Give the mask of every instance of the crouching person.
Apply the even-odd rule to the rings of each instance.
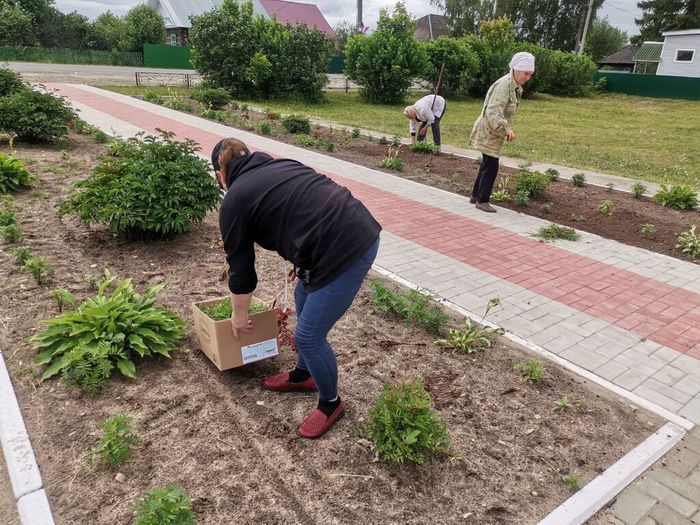
[[[212,153],[212,162],[219,184],[226,192],[220,211],[220,228],[229,269],[229,285],[234,311],[231,322],[235,336],[253,329],[247,310],[257,283],[254,244],[277,253],[294,265],[297,323],[295,335],[298,352],[296,366],[292,371],[266,378],[261,382],[265,388],[280,392],[319,391],[318,405],[297,429],[300,436],[307,438],[320,438],[345,413],[344,404],[338,393],[338,372],[334,353],[326,335],[351,305],[376,257],[381,227],[361,202],[353,197],[350,191],[299,162],[288,159],[274,159],[264,152],[251,153],[243,142],[228,137],[217,144]]]

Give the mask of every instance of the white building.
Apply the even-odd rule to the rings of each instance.
[[[686,30],[670,31],[662,33],[664,37],[664,42],[660,60],[657,71],[657,75],[679,76],[686,77],[700,77],[700,37],[700,28]]]

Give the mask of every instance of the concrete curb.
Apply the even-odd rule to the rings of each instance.
[[[47,497],[43,487],[43,482],[15,394],[8,370],[5,364],[4,357],[0,356],[0,441],[6,461],[8,471],[22,524],[27,525],[53,525],[53,519]]]

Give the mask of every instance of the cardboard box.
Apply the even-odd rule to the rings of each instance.
[[[274,310],[269,310],[249,316],[254,326],[253,332],[247,333],[239,332],[239,339],[234,338],[230,319],[215,321],[206,315],[200,308],[213,305],[226,297],[193,303],[192,307],[195,330],[199,340],[202,352],[211,360],[218,369],[222,371],[242,366],[246,364],[278,355],[278,329],[276,315]]]

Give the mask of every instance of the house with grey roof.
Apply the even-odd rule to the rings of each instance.
[[[155,9],[162,17],[165,23],[166,31],[166,44],[178,46],[187,45],[187,35],[191,25],[191,18],[220,7],[223,0],[148,0],[147,4]],[[325,33],[330,37],[334,36],[334,32],[319,9],[315,4],[304,3],[281,0],[252,0],[254,13],[269,19],[275,19],[281,23],[295,26],[302,24],[308,27],[317,29]]]
[[[428,14],[416,20],[416,29],[414,33],[414,38],[419,41],[429,41],[434,40],[440,36],[452,36],[452,30],[450,27],[449,19],[446,15]]]
[[[598,69],[602,69],[609,70],[626,72],[631,73],[634,69],[635,63],[633,58],[639,49],[640,45],[628,45],[614,53],[601,59],[598,63]]]
[[[662,32],[664,39],[657,72],[658,75],[689,77],[700,78],[700,45],[700,28],[694,29],[672,31]]]

